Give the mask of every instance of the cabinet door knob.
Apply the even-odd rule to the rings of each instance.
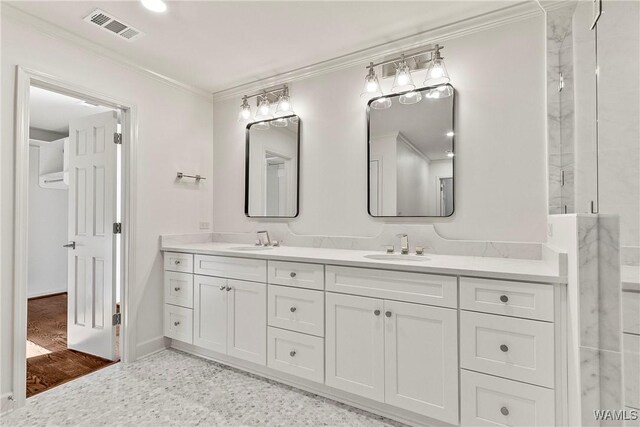
[[[290,357],[294,357],[296,355],[296,351],[294,350],[293,350],[289,352],[290,356]]]
[[[381,310],[378,309],[374,310],[374,314],[375,316],[379,316],[381,312],[379,311]]]
[[[180,287],[176,287],[173,289],[177,292],[180,291],[181,288]]]
[[[228,286],[226,286],[226,290],[227,292],[231,290],[232,288]]]
[[[177,265],[181,264],[181,261],[177,259],[174,261],[175,265]]]
[[[504,303],[508,302],[509,299],[507,295],[501,295],[500,297],[500,301]]]
[[[227,288],[225,287],[227,286],[223,285],[218,288],[222,291],[223,291]]]
[[[390,318],[392,314],[391,311],[386,311],[385,314],[386,317]]]
[[[291,272],[290,275],[291,278],[295,278],[297,274],[295,273],[297,272]]]
[[[501,346],[500,344],[500,350],[503,352],[508,352],[509,349],[507,345],[502,344]]]
[[[179,326],[180,324],[180,322],[179,321],[175,321],[174,324],[174,326]]]
[[[297,309],[295,306],[291,306],[290,308],[290,312],[294,313]]]
[[[509,411],[507,407],[501,407],[500,411],[502,415],[506,416],[509,415]]]

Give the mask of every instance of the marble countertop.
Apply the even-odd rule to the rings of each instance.
[[[215,242],[197,243],[182,243],[172,242],[162,246],[160,250],[167,251],[259,259],[314,263],[417,272],[494,278],[501,279],[566,284],[568,279],[545,261],[520,259],[432,254],[424,254],[425,261],[394,260],[377,260],[368,258],[364,255],[383,254],[383,251],[375,252],[371,251],[302,247],[277,247],[257,251],[236,249],[251,246],[246,244]],[[419,258],[415,255],[407,255],[408,259]]]
[[[621,271],[621,275],[622,287],[623,291],[631,291],[640,292],[640,266],[622,265]]]

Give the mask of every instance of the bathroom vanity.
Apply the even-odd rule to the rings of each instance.
[[[550,263],[543,261],[437,255],[393,255],[380,252],[299,247],[266,247],[213,242],[205,243],[175,243],[164,245],[164,332],[172,347],[411,424],[492,425],[565,425],[567,408],[565,312],[566,278]]]

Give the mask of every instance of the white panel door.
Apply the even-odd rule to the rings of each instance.
[[[194,325],[193,344],[200,347],[226,354],[227,346],[227,313],[228,295],[230,290],[227,279],[198,275],[194,275],[193,283],[194,295]]]
[[[115,272],[115,238],[113,234],[113,224],[116,219],[116,146],[113,141],[117,123],[117,112],[106,112],[70,121],[69,151],[68,229],[69,243],[74,246],[69,247],[68,266],[68,348],[112,360],[116,360],[115,343],[115,327],[111,324],[116,305]]]
[[[385,313],[385,399],[386,403],[453,424],[458,424],[458,387],[457,310],[384,300]]]
[[[267,342],[267,290],[265,284],[252,282],[228,279],[229,290],[227,336],[227,354],[231,356],[266,366]]]
[[[326,385],[365,397],[384,402],[384,358],[383,301],[378,299],[331,293],[326,293],[326,355],[325,359],[326,369],[325,379]]]

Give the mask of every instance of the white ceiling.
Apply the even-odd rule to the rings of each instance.
[[[210,92],[218,91],[338,57],[424,31],[514,5],[514,1],[451,0],[445,1],[430,0],[417,2],[393,1],[289,1],[168,1],[168,12],[158,14],[148,11],[137,1],[10,1],[16,8],[54,24],[113,51],[146,68]],[[82,19],[98,7],[147,34],[134,42],[128,42],[84,21]]]
[[[446,134],[453,130],[453,97],[438,99],[423,98],[419,103],[410,105],[400,104],[396,96],[390,108],[382,110],[370,109],[370,123],[371,139],[378,137],[397,133],[401,133],[414,147],[425,155],[431,160],[438,160],[447,159],[446,151],[452,149],[452,138]]]
[[[79,99],[58,93],[32,86],[30,89],[30,99],[29,110],[30,118],[29,127],[68,135],[69,127],[69,121],[79,118],[111,110],[111,108],[99,106],[90,105]]]

